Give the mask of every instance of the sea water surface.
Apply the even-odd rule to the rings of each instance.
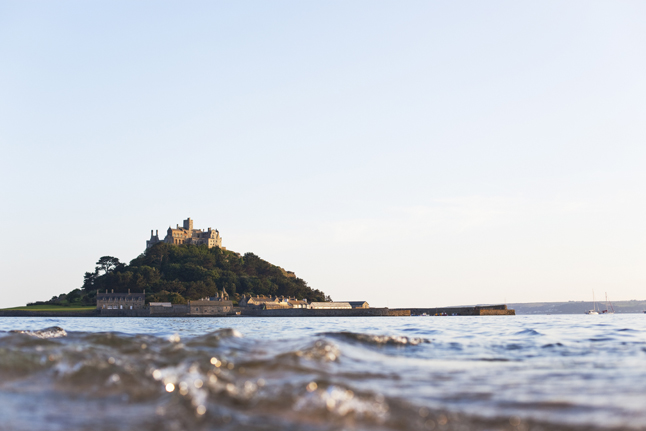
[[[533,430],[646,429],[646,315],[550,316],[279,318],[56,318],[0,317],[0,430],[466,430]]]

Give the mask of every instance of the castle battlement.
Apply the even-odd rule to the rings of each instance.
[[[176,225],[176,228],[168,228],[166,237],[162,241],[168,244],[179,245],[183,244],[206,245],[210,248],[217,247],[225,249],[222,245],[222,239],[218,230],[214,230],[209,227],[207,230],[193,228],[193,220],[189,218],[183,221],[183,226]],[[146,241],[146,249],[160,242],[158,231],[153,234],[153,230],[151,230],[151,239]]]

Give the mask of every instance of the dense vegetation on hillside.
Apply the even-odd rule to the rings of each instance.
[[[323,301],[327,299],[323,292],[310,288],[305,281],[286,271],[261,259],[252,253],[247,253],[243,256],[231,251],[192,245],[173,245],[158,243],[133,260],[127,265],[110,256],[100,257],[94,272],[85,272],[83,287],[53,298],[46,303],[62,304],[95,304],[97,291],[132,292],[141,292],[145,289],[147,302],[155,301],[179,303],[214,295],[224,288],[235,302],[242,294],[295,296],[300,299],[306,298],[310,301]]]

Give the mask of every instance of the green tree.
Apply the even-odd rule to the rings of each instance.
[[[91,290],[94,286],[96,278],[97,280],[98,275],[96,271],[94,272],[85,272],[84,277],[83,286],[81,287],[85,290]]]
[[[112,271],[120,265],[119,259],[111,256],[102,256],[97,262],[96,272],[103,271],[104,275]]]
[[[323,301],[327,298],[324,293],[308,286],[306,282],[294,274],[264,260],[252,253],[248,253],[243,256],[231,251],[215,247],[210,249],[206,246],[184,245],[172,245],[164,243],[158,243],[134,259],[127,265],[112,256],[103,256],[98,260],[95,272],[85,272],[82,289],[68,297],[64,294],[51,299],[50,303],[65,304],[72,301],[88,304],[95,302],[97,291],[106,291],[124,292],[130,289],[140,293],[144,288],[147,295],[147,301],[185,303],[186,300],[194,300],[207,296],[213,296],[224,287],[233,301],[240,298],[238,292],[250,295],[275,295],[294,296],[300,299],[306,298],[310,301]]]

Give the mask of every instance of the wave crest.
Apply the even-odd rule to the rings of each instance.
[[[345,331],[340,332],[333,332],[321,333],[319,335],[342,339],[348,341],[380,346],[401,346],[426,344],[431,342],[430,340],[419,337],[415,337],[384,335],[380,335],[357,333]]]
[[[12,333],[16,333],[25,334],[39,338],[45,339],[49,338],[53,338],[66,337],[67,333],[62,327],[53,326],[45,329],[32,331],[33,330],[12,330],[8,332]]]

